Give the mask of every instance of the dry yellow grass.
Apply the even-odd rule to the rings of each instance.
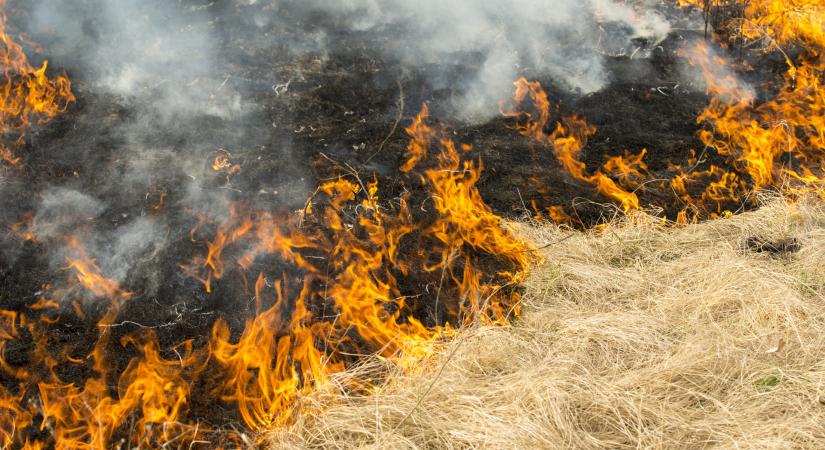
[[[372,397],[345,397],[331,389],[306,402],[308,411],[293,427],[273,432],[270,440],[276,448],[707,448],[825,448],[825,204],[812,200],[790,205],[774,199],[759,210],[728,219],[676,229],[663,228],[642,217],[616,224],[597,234],[578,233],[552,226],[519,226],[523,234],[540,245],[556,242],[542,250],[546,261],[535,268],[526,286],[523,319],[508,328],[477,327],[465,330],[411,374],[395,373]],[[749,251],[746,241],[753,236],[771,241],[794,237],[801,246],[797,253],[773,254]]]

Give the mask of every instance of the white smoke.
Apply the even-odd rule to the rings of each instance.
[[[143,105],[151,105],[152,113],[166,117],[207,113],[221,117],[233,117],[243,112],[239,94],[221,82],[220,74],[216,74],[215,48],[218,44],[208,16],[199,8],[165,0],[83,0],[68,2],[61,0],[39,0],[30,25],[35,32],[51,34],[54,38],[54,45],[50,45],[50,52],[70,59],[69,64],[82,67],[94,75],[94,88],[99,92],[109,92],[126,98],[140,96]],[[150,95],[151,103],[146,101]]]
[[[454,102],[455,111],[481,122],[497,113],[496,104],[511,91],[511,83],[523,72],[528,70],[535,75],[552,77],[561,87],[587,94],[602,89],[609,80],[603,62],[603,54],[632,48],[634,39],[645,39],[653,45],[665,38],[671,28],[665,18],[643,3],[630,4],[611,0],[498,0],[493,1],[463,0],[422,0],[413,2],[401,0],[302,0],[297,8],[310,13],[323,12],[338,18],[339,23],[355,31],[367,33],[389,33],[392,37],[383,50],[410,66],[433,65],[435,69],[467,54],[481,55],[482,60],[474,79],[465,90],[465,94]],[[605,31],[606,24],[619,31]]]
[[[111,96],[127,113],[99,126],[102,131],[117,135],[117,142],[107,149],[107,171],[118,176],[96,183],[94,195],[108,203],[69,189],[46,191],[37,214],[38,235],[57,238],[73,228],[115,213],[122,204],[133,205],[160,180],[178,202],[167,206],[178,214],[185,209],[216,220],[227,213],[231,190],[217,189],[206,161],[218,147],[253,146],[266,150],[245,153],[251,156],[285,162],[280,170],[294,177],[289,149],[269,139],[265,131],[279,125],[255,120],[268,120],[266,99],[271,98],[276,81],[275,66],[291,66],[290,58],[309,56],[320,61],[333,52],[340,32],[377,58],[402,65],[401,73],[424,73],[433,86],[445,87],[456,93],[450,106],[456,117],[479,124],[498,114],[498,102],[510,96],[513,81],[521,74],[552,78],[558,87],[583,93],[598,91],[609,82],[604,55],[629,54],[664,39],[670,29],[665,19],[646,5],[613,0],[224,0],[32,0],[30,33],[43,37],[54,66],[78,72],[78,97],[85,101],[87,93]],[[112,278],[123,280],[131,269],[181,237],[188,230],[168,230],[164,222],[132,213],[109,231],[88,234],[84,240],[89,252]],[[83,143],[71,151],[89,157],[89,167],[101,167]],[[257,141],[250,145],[245,126],[252,130]],[[245,95],[250,85],[259,90],[255,96]],[[460,65],[464,74],[459,78],[451,71]]]

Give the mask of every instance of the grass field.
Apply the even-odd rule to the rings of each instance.
[[[332,386],[304,402],[306,411],[295,425],[271,434],[275,448],[706,448],[823,448],[825,433],[825,205],[814,199],[790,205],[773,198],[757,211],[707,223],[677,228],[664,227],[644,216],[621,220],[598,232],[580,233],[550,225],[518,224],[519,232],[540,246],[544,261],[535,267],[526,284],[523,317],[509,327],[475,327],[464,330],[411,373],[397,370],[372,396],[346,397]],[[358,370],[369,371],[384,363],[374,360]]]

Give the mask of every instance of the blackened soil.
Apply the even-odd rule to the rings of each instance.
[[[393,199],[411,187],[399,173],[408,140],[404,130],[426,101],[431,107],[433,120],[455,129],[455,140],[473,145],[472,157],[484,162],[484,171],[479,186],[483,198],[499,215],[518,218],[549,206],[561,206],[581,224],[592,225],[616,209],[592,187],[567,175],[550,150],[521,136],[504,117],[471,126],[446,116],[445,108],[478,69],[479,55],[465,55],[444,63],[454,75],[455,84],[432,86],[427,67],[405,68],[377,49],[386,42],[365,39],[357,33],[327,28],[322,18],[316,23],[295,23],[296,27],[325,29],[334,45],[323,55],[294,55],[278,44],[279,36],[231,32],[220,27],[246,19],[223,2],[216,2],[214,26],[222,33],[222,63],[215,68],[215,85],[223,80],[256,108],[242,116],[232,117],[204,114],[170,127],[163,117],[146,118],[140,101],[94,90],[94,75],[64,59],[58,66],[68,70],[78,99],[65,114],[33,131],[23,152],[23,163],[4,180],[7,195],[0,199],[5,225],[16,222],[24,213],[35,211],[44,191],[58,186],[91,194],[107,205],[101,216],[81,226],[90,234],[109,237],[137,217],[157,217],[167,226],[167,245],[131,268],[121,285],[136,296],[125,304],[111,330],[107,357],[115,369],[125,368],[136,349],[118,344],[122,336],[151,331],[157,335],[165,358],[174,358],[174,346],[187,339],[203,347],[217,318],[225,319],[236,337],[255,312],[249,285],[255,281],[227,275],[210,295],[178,266],[204,251],[204,246],[191,243],[189,231],[198,221],[185,206],[194,192],[223,193],[228,200],[242,201],[254,207],[283,212],[299,210],[318,183],[356,171],[364,179],[379,179],[382,199]],[[585,96],[553,91],[552,79],[541,79],[564,114],[580,114],[599,129],[582,154],[589,168],[601,167],[607,157],[646,149],[650,178],[667,178],[669,163],[685,164],[693,149],[701,149],[696,118],[708,100],[701,88],[682,81],[683,61],[674,54],[681,44],[697,35],[675,31],[646,57],[605,57],[612,81],[601,91]],[[63,261],[55,258],[48,243],[23,242],[10,233],[3,242],[0,272],[0,307],[36,318],[39,314],[29,309],[46,283],[59,285],[68,275]],[[98,336],[97,320],[105,313],[105,303],[91,301],[81,305],[86,317],[76,318],[68,305],[58,311],[59,323],[48,331],[48,342],[57,347],[69,345],[73,356],[87,355]],[[235,409],[193,392],[189,413],[214,428],[242,423]],[[7,345],[6,358],[12,364],[27,365],[32,337],[24,334]],[[209,166],[218,149],[226,149],[241,169],[238,174],[211,173]],[[640,192],[643,204],[667,204],[671,215],[680,208],[672,203],[672,194],[650,187]],[[56,368],[62,379],[81,385],[92,369],[86,365],[66,364]],[[442,313],[425,304],[416,304],[417,317],[434,324]],[[124,131],[145,120],[152,131],[134,137]],[[17,390],[17,381],[0,372],[0,384]],[[35,38],[49,49],[49,35]],[[415,284],[401,288],[412,293],[423,287]],[[135,174],[135,164],[149,169]]]

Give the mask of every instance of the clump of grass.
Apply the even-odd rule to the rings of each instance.
[[[722,220],[679,228],[667,228],[645,215],[619,221],[596,233],[579,233],[551,225],[519,227],[522,233],[543,248],[545,263],[535,268],[526,286],[523,319],[509,327],[474,327],[466,329],[412,373],[396,372],[370,396],[347,396],[333,386],[306,400],[306,411],[292,427],[271,432],[273,447],[324,448],[695,448],[716,446],[726,448],[821,448],[825,430],[825,204],[811,199],[792,204],[774,198],[759,210]],[[799,244],[792,253],[754,252],[746,243],[755,236],[763,241],[793,239]],[[377,360],[356,370],[371,370],[370,365],[387,364]]]

